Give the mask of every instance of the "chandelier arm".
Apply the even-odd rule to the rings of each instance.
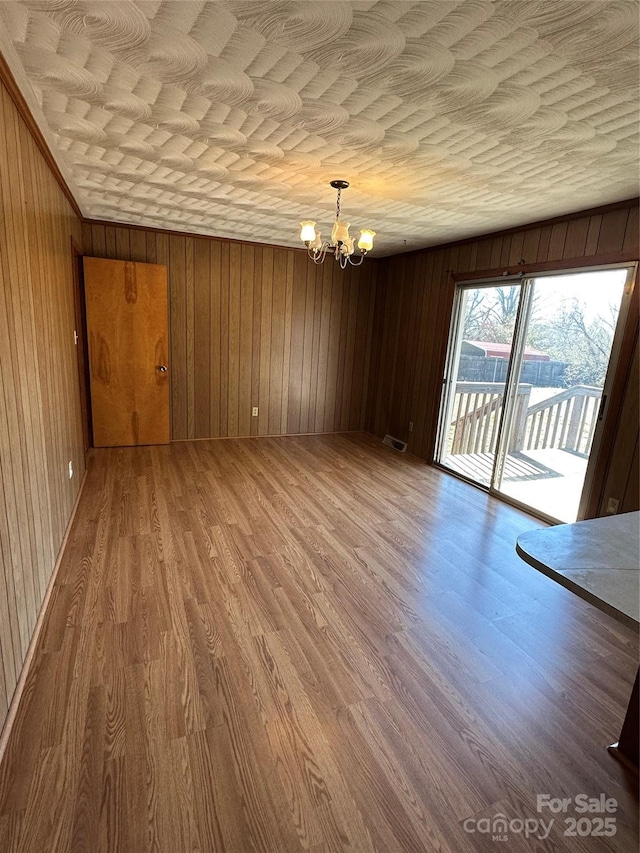
[[[365,255],[364,254],[360,254],[359,256],[359,260],[357,262],[353,260],[352,261],[352,256],[349,256],[348,259],[349,263],[353,266],[359,266],[363,263]]]
[[[317,264],[323,263],[327,255],[327,251],[331,248],[330,243],[325,241],[322,244],[320,248],[316,249],[308,249],[308,256]]]

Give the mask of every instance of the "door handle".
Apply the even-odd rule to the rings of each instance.
[[[166,365],[157,365],[156,369],[160,372],[162,373],[166,373],[168,369]]]
[[[607,395],[603,395],[600,402],[597,418],[597,421],[600,422],[603,418],[607,399]]]

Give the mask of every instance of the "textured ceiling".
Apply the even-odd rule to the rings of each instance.
[[[343,177],[353,185],[343,194],[343,213],[353,226],[376,229],[376,255],[383,255],[503,228],[630,197],[638,193],[638,3],[601,0],[516,0],[301,2],[144,2],[85,0],[27,0],[0,3],[0,46],[85,216],[286,245],[298,245],[298,221],[313,217],[327,235],[336,206],[329,180]]]

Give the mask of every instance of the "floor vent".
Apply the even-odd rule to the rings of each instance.
[[[405,452],[407,447],[407,443],[397,439],[386,433],[382,443],[400,452]]]

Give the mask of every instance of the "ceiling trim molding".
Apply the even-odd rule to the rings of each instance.
[[[505,276],[527,275],[543,272],[581,269],[591,267],[638,263],[637,253],[630,251],[606,254],[602,254],[538,262],[526,263],[521,265],[513,264],[487,270],[478,270],[471,272],[451,272],[452,281],[456,283],[492,278],[499,279]]]
[[[203,234],[187,231],[180,231],[173,229],[142,225],[134,223],[120,222],[109,220],[104,220],[82,217],[82,225],[132,229],[130,230],[149,232],[187,238],[194,238],[229,243],[246,245],[274,249],[279,249],[307,254],[307,249],[303,247],[289,246],[272,243],[267,243],[213,235]],[[382,258],[375,258],[372,260],[382,260]]]
[[[58,184],[79,220],[84,222],[84,216],[59,167],[28,105],[2,52],[0,52],[0,81],[6,88],[19,113]]]
[[[568,213],[551,218],[532,222],[497,231],[484,233],[454,241],[432,245],[402,253],[403,257],[420,253],[452,248],[473,243],[487,239],[491,239],[523,232],[532,229],[546,227],[587,217],[601,215],[618,210],[636,207],[640,207],[640,196],[627,199],[595,207]],[[399,254],[388,257],[398,257]]]

